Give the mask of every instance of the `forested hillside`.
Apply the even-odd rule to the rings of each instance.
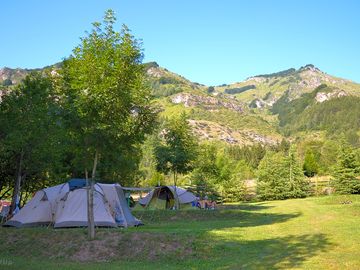
[[[90,168],[90,158],[84,160],[73,151],[90,151],[96,141],[102,152],[97,174],[103,181],[119,181],[123,185],[144,186],[172,183],[172,173],[180,178],[178,184],[194,186],[200,194],[205,191],[229,201],[252,199],[256,191],[259,199],[274,199],[306,196],[314,192],[306,177],[323,176],[329,179],[342,166],[338,157],[350,152],[354,165],[360,162],[359,140],[360,130],[360,85],[354,82],[329,75],[312,65],[251,77],[242,82],[217,86],[207,86],[193,82],[160,66],[155,62],[141,64],[136,68],[144,77],[143,107],[129,107],[129,126],[125,126],[121,145],[111,146],[112,152],[101,143],[111,132],[107,119],[99,129],[109,130],[109,134],[100,133],[94,137],[89,136],[93,129],[82,125],[83,114],[90,114],[87,120],[96,123],[98,110],[104,109],[101,98],[81,109],[77,116],[73,110],[77,103],[69,106],[75,97],[70,87],[79,87],[76,82],[67,72],[75,72],[67,66],[68,61],[37,70],[2,68],[0,72],[3,117],[1,130],[2,154],[0,166],[3,181],[0,187],[0,196],[5,198],[9,194],[16,169],[12,164],[19,166],[19,157],[23,156],[24,188],[23,196],[55,179],[70,177],[84,177],[84,166]],[[179,153],[175,152],[166,158],[172,147],[179,148],[170,141],[166,141],[167,132],[181,132],[177,140],[185,149],[178,158],[182,161],[189,152],[194,152],[185,165],[176,163],[174,159]],[[16,130],[33,129],[37,137],[23,137],[14,134],[10,142],[7,134],[11,134],[14,121],[21,121]],[[32,126],[22,125],[22,106],[26,105],[25,99],[31,99],[33,103],[27,115]],[[9,142],[17,144],[20,137],[29,148],[8,148]],[[36,93],[49,90],[53,100],[41,99]],[[45,123],[50,132],[38,133],[35,126]],[[257,179],[260,184],[256,189],[249,187],[248,179]],[[91,137],[80,143],[78,128],[83,128],[83,135]],[[52,112],[46,116],[35,116],[51,108]],[[352,180],[359,172],[358,165],[354,166]],[[129,97],[139,102],[134,91]],[[97,109],[90,109],[95,103],[100,105]],[[352,193],[360,192],[360,188],[353,188]],[[89,146],[85,150],[78,147],[85,144]],[[160,155],[157,149],[168,149]],[[31,108],[40,108],[39,112],[31,111]],[[102,82],[105,87],[112,80]],[[186,140],[192,141],[190,149]],[[89,67],[89,73],[96,72]],[[102,112],[110,117],[110,112]]]

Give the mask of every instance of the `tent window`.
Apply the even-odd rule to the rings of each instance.
[[[44,191],[44,194],[40,201],[48,201],[48,198],[46,193]]]

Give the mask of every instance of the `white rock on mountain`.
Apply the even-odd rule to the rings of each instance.
[[[147,70],[147,74],[149,74],[149,75],[154,77],[159,78],[161,77],[163,72],[160,72],[162,71],[158,68],[152,67]]]
[[[329,100],[333,98],[337,98],[349,95],[344,91],[342,90],[340,91],[332,92],[328,93],[322,92],[317,93],[316,97],[315,98],[318,103],[321,103],[325,101]]]
[[[178,104],[183,103],[185,107],[194,107],[199,105],[203,105],[205,109],[210,110],[217,110],[221,107],[222,107],[233,110],[239,112],[243,112],[243,104],[240,103],[235,100],[227,100],[221,99],[211,96],[205,96],[197,95],[189,93],[180,93],[171,97],[171,102],[175,104]]]

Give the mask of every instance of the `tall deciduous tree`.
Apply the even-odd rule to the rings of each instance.
[[[178,118],[173,118],[166,123],[165,128],[162,132],[163,140],[160,144],[155,147],[156,164],[157,170],[164,173],[168,173],[170,171],[173,173],[175,189],[177,185],[177,173],[185,174],[193,169],[193,162],[195,161],[197,152],[197,141],[193,135],[185,114],[183,114]],[[175,198],[176,207],[178,210],[179,206],[178,199]]]
[[[69,113],[69,124],[72,135],[76,142],[77,153],[75,155],[78,166],[82,166],[86,178],[88,178],[88,171],[92,166],[88,202],[89,235],[92,240],[95,235],[93,205],[94,182],[97,175],[98,164],[103,165],[115,173],[114,163],[118,164],[126,159],[122,158],[129,154],[129,150],[135,150],[137,145],[144,139],[144,134],[150,132],[155,116],[149,104],[150,100],[150,90],[145,81],[145,73],[141,63],[143,56],[140,43],[132,36],[128,28],[124,25],[121,32],[116,32],[113,27],[116,20],[113,10],[107,10],[103,22],[104,23],[94,22],[92,31],[86,36],[81,39],[81,44],[73,50],[73,55],[64,62],[62,73],[62,86],[66,88],[64,101]]]
[[[202,198],[210,191],[214,191],[215,185],[219,180],[220,176],[220,170],[217,165],[218,150],[214,144],[202,144],[199,148],[198,154],[194,165],[194,169],[191,176],[192,183],[196,186],[196,191]]]
[[[23,82],[5,96],[0,104],[0,137],[2,148],[0,159],[6,159],[14,161],[8,164],[13,172],[13,195],[10,213],[15,209],[15,204],[20,194],[21,186],[27,179],[40,179],[44,180],[51,170],[55,168],[61,154],[58,132],[63,129],[59,120],[60,109],[57,103],[57,99],[50,79],[38,73],[33,73],[25,78]]]

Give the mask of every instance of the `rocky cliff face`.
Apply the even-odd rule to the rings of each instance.
[[[208,121],[200,120],[190,120],[189,123],[191,126],[195,135],[199,138],[203,140],[217,141],[221,141],[225,142],[229,144],[250,145],[255,144],[270,145],[274,145],[280,142],[280,138],[276,139],[270,136],[263,135],[250,130],[235,130],[227,126],[226,127],[226,123],[220,124]]]
[[[175,95],[171,97],[171,102],[175,104],[180,104],[180,103],[184,104],[185,107],[190,107],[203,106],[205,109],[215,111],[219,110],[221,108],[225,108],[238,112],[244,112],[244,105],[239,102],[234,101],[236,100],[231,100],[221,99],[218,97],[206,96],[202,96],[189,93],[181,93]]]
[[[321,103],[325,101],[327,101],[334,98],[339,98],[344,96],[348,96],[348,95],[345,91],[341,90],[337,90],[339,91],[329,92],[331,93],[322,92],[318,92],[315,98],[316,100],[316,102]]]
[[[11,84],[16,84],[20,82],[30,71],[23,69],[14,69],[6,68],[7,67],[0,69],[0,84],[7,80],[11,80]]]

